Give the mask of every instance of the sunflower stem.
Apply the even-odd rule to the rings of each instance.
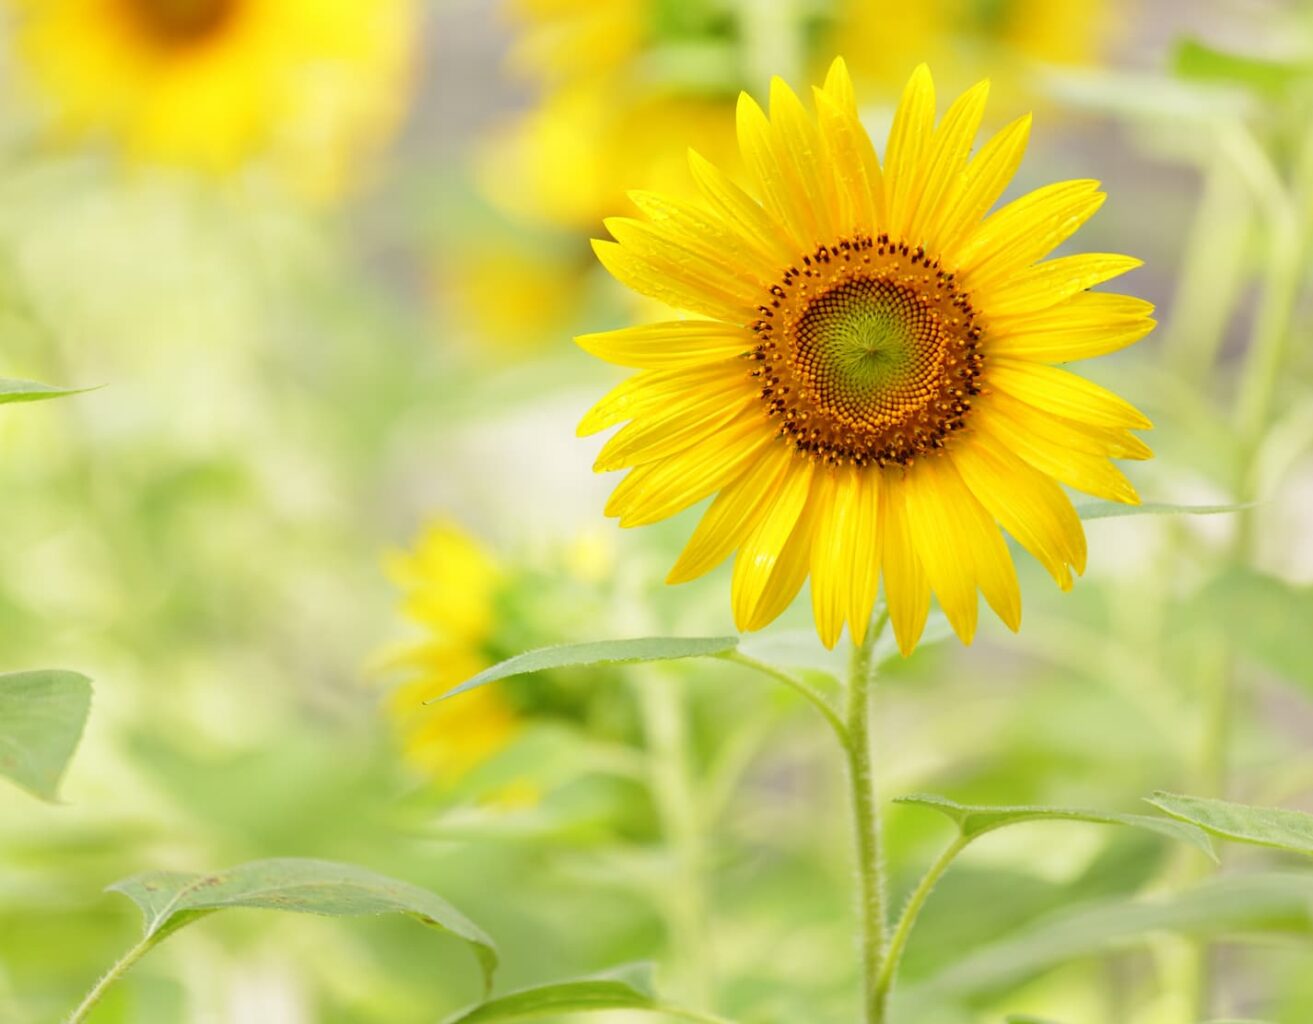
[[[885,1024],[888,987],[882,987],[880,980],[886,953],[886,885],[879,810],[871,738],[871,694],[874,677],[873,650],[887,622],[887,613],[882,613],[868,630],[863,644],[854,644],[846,693],[846,751],[853,812],[859,886],[859,940],[863,986],[863,1021],[867,1024]]]

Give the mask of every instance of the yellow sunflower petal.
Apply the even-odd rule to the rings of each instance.
[[[746,541],[773,503],[796,459],[796,455],[788,446],[780,444],[766,450],[758,463],[747,470],[723,489],[705,513],[667,577],[666,583],[675,584],[690,581],[713,569]]]
[[[778,617],[795,599],[807,578],[815,508],[814,503],[807,503],[764,587],[756,607],[743,628],[751,631],[761,629]]]
[[[748,405],[759,400],[757,395],[749,391],[735,398],[711,391],[690,394],[658,411],[651,412],[625,426],[606,442],[594,463],[594,471],[605,472],[642,464],[670,456],[702,441],[741,415]]]
[[[766,115],[748,94],[741,93],[737,108],[737,118],[739,145],[746,166],[760,189],[765,208],[791,235],[796,251],[807,251],[815,244],[810,213],[801,208],[799,188],[787,167],[782,167],[776,156],[772,127]]]
[[[654,224],[694,244],[701,255],[723,262],[728,261],[732,269],[744,269],[758,281],[774,282],[778,274],[780,260],[759,233],[742,229],[715,212],[693,203],[640,190],[629,192],[629,198]]]
[[[1076,180],[1045,186],[1014,201],[988,217],[957,251],[957,269],[969,289],[984,289],[1041,259],[1069,237],[1098,210],[1106,198],[1096,180]]]
[[[909,222],[906,239],[911,244],[924,244],[929,241],[925,232],[938,212],[954,199],[961,184],[961,178],[983,115],[989,92],[989,81],[982,81],[958,98],[944,116],[931,141],[931,149],[925,170],[925,182],[915,212]]]
[[[751,239],[771,256],[779,267],[787,266],[798,257],[797,246],[791,243],[783,226],[754,199],[740,188],[726,175],[694,150],[688,152],[690,172],[697,186],[715,210],[746,237]]]
[[[736,626],[741,630],[752,629],[758,620],[769,585],[786,545],[806,506],[811,487],[812,463],[799,461],[786,477],[773,503],[749,538],[742,544],[735,562],[731,586],[731,601]]]
[[[752,336],[742,330],[717,321],[703,320],[684,320],[663,322],[578,336],[574,341],[587,352],[608,362],[624,366],[647,369],[690,366],[727,360],[751,351],[753,345]]]
[[[848,499],[854,492],[845,485],[843,500],[838,500],[839,474],[849,475],[847,471],[828,469],[819,472],[815,482],[813,500],[818,507],[814,519],[815,529],[811,544],[811,593],[814,616],[821,641],[828,648],[833,648],[841,635],[847,610],[847,579],[850,553],[846,546],[849,530],[849,518],[855,511]]]
[[[905,89],[893,120],[886,149],[885,182],[888,232],[895,240],[906,238],[912,215],[924,185],[924,163],[934,125],[935,93],[933,81],[926,65],[922,64],[915,69]]]
[[[840,221],[840,233],[847,231],[874,236],[877,225],[885,222],[884,185],[880,163],[872,141],[861,122],[851,79],[843,58],[836,58],[829,70],[824,87],[814,92],[821,135],[839,194],[849,198],[853,204],[850,219]]]
[[[835,220],[837,198],[823,161],[824,154],[816,125],[793,90],[779,76],[771,80],[770,95],[771,122],[774,134],[776,162],[789,168],[791,178],[797,183],[795,204],[799,229],[808,229],[814,239],[831,239],[839,232]]]
[[[732,399],[745,379],[740,361],[735,358],[719,362],[667,369],[648,370],[632,376],[615,387],[586,413],[577,428],[577,436],[586,436],[642,415],[647,411],[661,408],[687,394],[712,389]]]
[[[997,388],[1035,407],[1068,419],[1101,427],[1147,430],[1152,428],[1152,422],[1131,405],[1110,391],[1065,370],[1039,363],[1000,358],[991,360],[988,375],[990,386]]]
[[[927,216],[925,232],[928,246],[942,253],[945,263],[951,267],[957,265],[956,250],[970,233],[975,230],[986,213],[999,198],[1015,174],[1027,146],[1031,124],[1031,115],[1026,115],[1005,127],[988,142],[968,165],[951,202],[946,203],[943,210]]]
[[[1029,316],[1001,318],[990,323],[986,338],[988,352],[1043,362],[1061,362],[1090,358],[1120,350],[1139,340],[1152,331],[1157,323],[1149,316],[1155,307],[1144,300],[1115,294],[1090,292],[1076,295],[1062,304]]]
[[[904,482],[899,475],[886,475],[881,485],[881,499],[879,507],[882,554],[881,561],[885,595],[891,622],[900,651],[905,657],[912,653],[924,629],[928,615],[930,599],[929,582],[910,534]]]
[[[952,456],[954,466],[977,499],[1008,533],[1047,569],[1064,591],[1072,586],[1072,567],[1078,574],[1084,571],[1086,552],[1085,536],[1077,514],[1066,494],[1054,481],[982,434],[953,449]]]
[[[747,324],[755,314],[751,308],[745,308],[740,298],[701,281],[693,273],[674,271],[665,264],[656,265],[626,250],[619,242],[593,239],[592,247],[599,260],[614,277],[636,291],[674,307],[700,313],[735,324]]]
[[[1132,484],[1105,456],[1065,445],[1054,437],[1061,425],[1056,418],[1018,402],[1006,408],[1002,393],[988,396],[985,401],[978,401],[972,423],[973,428],[988,436],[996,443],[1012,451],[1035,468],[1076,489],[1100,498],[1130,504],[1139,504],[1139,497]]]
[[[1141,266],[1142,261],[1126,255],[1089,253],[1062,257],[1037,264],[989,287],[977,290],[975,297],[981,308],[988,309],[992,318],[1023,315],[1050,308],[1076,294]]]
[[[629,218],[615,217],[604,220],[604,226],[629,254],[641,259],[673,280],[718,296],[745,313],[755,307],[763,290],[769,288],[769,281],[753,277],[748,268],[736,265],[732,255],[702,242],[698,237]]]
[[[849,506],[847,547],[850,569],[848,573],[849,587],[847,613],[852,639],[857,643],[863,643],[871,620],[878,591],[882,550],[880,509],[882,475],[877,472],[853,472],[846,478],[840,478],[840,501],[845,486],[856,492],[847,498]]]
[[[646,525],[668,517],[704,499],[734,478],[768,446],[776,442],[775,436],[761,430],[755,414],[732,423],[693,448],[664,460],[643,465],[631,470],[616,488],[605,508],[605,515],[619,517],[621,527]]]
[[[931,585],[945,613],[963,643],[969,644],[975,634],[978,604],[975,592],[978,586],[1001,619],[1014,630],[1020,626],[1020,600],[1015,571],[1002,539],[991,517],[970,492],[948,459],[931,457],[920,461],[906,473],[906,490],[909,533]]]

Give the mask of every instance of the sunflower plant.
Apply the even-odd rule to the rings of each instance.
[[[817,638],[828,649],[849,633],[848,669],[837,690],[751,654],[737,637],[647,638],[538,649],[486,669],[445,696],[464,695],[498,679],[570,665],[715,657],[737,662],[796,689],[823,715],[846,763],[855,846],[862,1020],[886,1022],[903,953],[922,908],[957,855],[982,835],[1013,824],[1041,820],[1075,820],[1145,829],[1213,853],[1207,833],[1189,814],[1164,818],[1045,807],[974,807],[933,796],[903,798],[952,819],[959,835],[927,871],[897,916],[888,907],[883,833],[872,753],[872,701],[880,641],[889,629],[904,658],[914,653],[935,599],[963,644],[976,634],[979,594],[1010,630],[1021,627],[1021,596],[1005,533],[1033,556],[1065,591],[1085,569],[1086,549],[1080,514],[1064,487],[1098,498],[1094,511],[1139,504],[1139,495],[1114,461],[1149,459],[1151,452],[1137,434],[1152,424],[1126,400],[1057,365],[1117,351],[1145,337],[1155,326],[1152,305],[1134,296],[1093,289],[1140,266],[1140,260],[1113,252],[1051,257],[1105,202],[1096,180],[1060,181],[998,206],[1024,155],[1032,118],[1021,116],[975,149],[990,85],[984,81],[953,101],[940,118],[929,68],[917,67],[902,94],[882,156],[865,131],[846,64],[838,58],[813,94],[813,111],[778,77],[771,84],[769,114],[744,93],[736,111],[743,184],[694,151],[688,154],[696,197],[631,192],[640,216],[607,219],[608,239],[593,242],[598,259],[618,281],[677,312],[676,318],[578,338],[581,348],[635,372],[589,411],[578,428],[583,436],[618,426],[597,457],[597,471],[629,470],[605,507],[625,527],[650,525],[712,498],[667,581],[692,581],[733,555],[730,601],[740,631],[760,630],[781,615],[809,581]]]

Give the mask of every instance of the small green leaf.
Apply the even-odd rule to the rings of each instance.
[[[515,656],[485,670],[435,700],[445,699],[497,680],[544,670],[605,664],[647,662],[723,655],[736,649],[739,643],[738,637],[683,638],[677,637],[653,637],[560,645],[534,650]]]
[[[1313,815],[1286,809],[1251,806],[1213,799],[1157,792],[1147,801],[1174,818],[1195,825],[1209,833],[1226,839],[1309,855],[1313,855]]]
[[[0,403],[27,402],[44,400],[81,393],[88,389],[73,389],[52,386],[30,381],[0,378]]]
[[[591,977],[547,984],[517,991],[460,1011],[445,1019],[443,1024],[492,1024],[496,1022],[524,1021],[562,1014],[627,1009],[659,1012],[661,1008],[652,994],[650,965],[639,964]]]
[[[1078,504],[1075,509],[1082,520],[1092,520],[1147,515],[1211,515],[1233,513],[1255,507],[1254,503],[1218,505],[1179,505],[1167,503],[1143,503],[1134,505],[1108,501],[1097,501]]]
[[[1167,818],[1075,809],[1026,806],[1003,806],[997,807],[964,805],[937,795],[917,794],[899,798],[894,802],[930,808],[948,817],[956,823],[963,838],[970,840],[997,829],[1011,825],[1037,821],[1068,821],[1122,825],[1154,832],[1195,846],[1216,862],[1216,854],[1207,835],[1197,827]]]
[[[224,872],[206,875],[164,871],[146,872],[115,883],[108,890],[121,893],[136,903],[145,917],[145,942],[149,948],[184,926],[217,910],[228,908],[257,908],[330,916],[357,916],[396,913],[417,917],[423,923],[453,935],[469,944],[481,964],[486,991],[498,962],[493,941],[442,898],[424,889],[351,865],[309,859],[285,858],[250,862]]]
[[[91,699],[91,681],[77,673],[57,669],[0,674],[0,772],[41,799],[56,800],[58,786],[81,737],[89,712]]]

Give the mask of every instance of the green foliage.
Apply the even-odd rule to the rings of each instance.
[[[30,381],[5,378],[0,378],[0,404],[8,403],[41,401],[80,393],[87,389],[71,389],[52,386]]]
[[[1215,799],[1186,796],[1159,792],[1147,801],[1178,820],[1189,823],[1209,833],[1232,841],[1268,847],[1313,856],[1313,815],[1302,812],[1277,808],[1251,806]]]
[[[351,865],[301,858],[280,858],[246,863],[224,872],[206,875],[156,870],[127,878],[108,887],[130,898],[142,911],[145,921],[144,945],[149,948],[186,925],[221,909],[256,908],[338,917],[394,913],[408,915],[468,943],[480,963],[486,988],[490,986],[498,958],[493,941],[443,899],[425,889]]]
[[[1254,507],[1248,504],[1198,505],[1184,505],[1148,502],[1134,505],[1109,501],[1095,501],[1076,504],[1076,511],[1082,520],[1092,520],[1149,515],[1210,515],[1236,513]]]
[[[477,674],[442,697],[449,698],[494,681],[543,670],[611,664],[623,664],[719,656],[734,651],[740,642],[737,637],[684,638],[677,637],[642,638],[558,645],[527,652],[512,657]]]
[[[937,795],[916,794],[898,798],[896,802],[933,809],[954,821],[962,837],[969,840],[1010,825],[1041,821],[1071,821],[1121,825],[1154,832],[1195,846],[1216,862],[1216,855],[1208,836],[1198,828],[1182,822],[1148,816],[1052,807],[993,807],[964,805]]]
[[[79,673],[57,670],[38,670],[0,675],[0,772],[41,799],[56,800],[60,781],[81,737],[89,712],[91,700],[91,682]]]
[[[614,1010],[646,1011],[665,1015],[684,1016],[681,1012],[662,1005],[653,993],[650,965],[642,964],[618,969],[591,977],[547,984],[523,989],[458,1012],[445,1020],[442,1024],[499,1024],[503,1022],[540,1020],[561,1014],[598,1012]]]

